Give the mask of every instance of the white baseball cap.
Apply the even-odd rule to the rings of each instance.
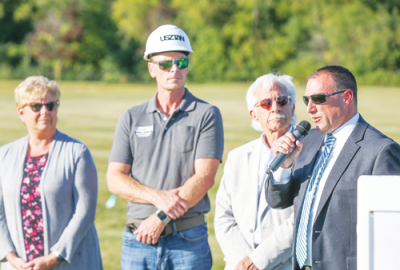
[[[146,45],[146,50],[144,54],[144,59],[150,62],[150,58],[154,55],[165,52],[184,52],[189,58],[193,53],[190,43],[190,41],[186,33],[181,29],[174,25],[167,25],[163,25],[159,27],[150,34],[147,40]]]

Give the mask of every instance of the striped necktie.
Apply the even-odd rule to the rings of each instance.
[[[307,245],[307,231],[310,213],[311,206],[318,186],[319,182],[327,164],[327,161],[332,149],[336,139],[332,134],[327,134],[324,151],[322,157],[317,165],[314,170],[314,172],[310,180],[303,203],[299,225],[297,233],[296,246],[296,258],[298,262],[300,269],[303,268],[305,262],[308,256]]]

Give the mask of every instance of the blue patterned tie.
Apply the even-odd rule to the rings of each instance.
[[[296,245],[296,258],[299,264],[300,269],[303,267],[308,255],[307,246],[307,230],[309,219],[311,206],[318,186],[319,182],[324,171],[327,163],[328,158],[330,154],[336,139],[332,134],[327,134],[324,151],[322,157],[319,162],[315,168],[307,189],[305,197],[302,208],[301,217],[297,234]]]

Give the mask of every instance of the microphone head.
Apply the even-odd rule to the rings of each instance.
[[[311,125],[308,121],[304,120],[302,121],[296,126],[296,130],[303,136],[309,135],[308,134],[309,130],[311,129]]]

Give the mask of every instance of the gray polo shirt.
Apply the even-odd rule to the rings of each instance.
[[[212,158],[222,160],[224,143],[222,118],[219,109],[195,97],[186,89],[182,102],[172,115],[167,116],[156,108],[156,94],[147,102],[129,109],[123,113],[118,122],[116,129],[109,162],[118,162],[132,165],[131,174],[133,178],[147,186],[160,190],[169,190],[182,186],[194,173],[194,160],[204,158]],[[152,205],[128,202],[128,216],[138,219],[144,219],[158,210]],[[207,194],[183,216],[188,217],[210,211],[210,202]]]

